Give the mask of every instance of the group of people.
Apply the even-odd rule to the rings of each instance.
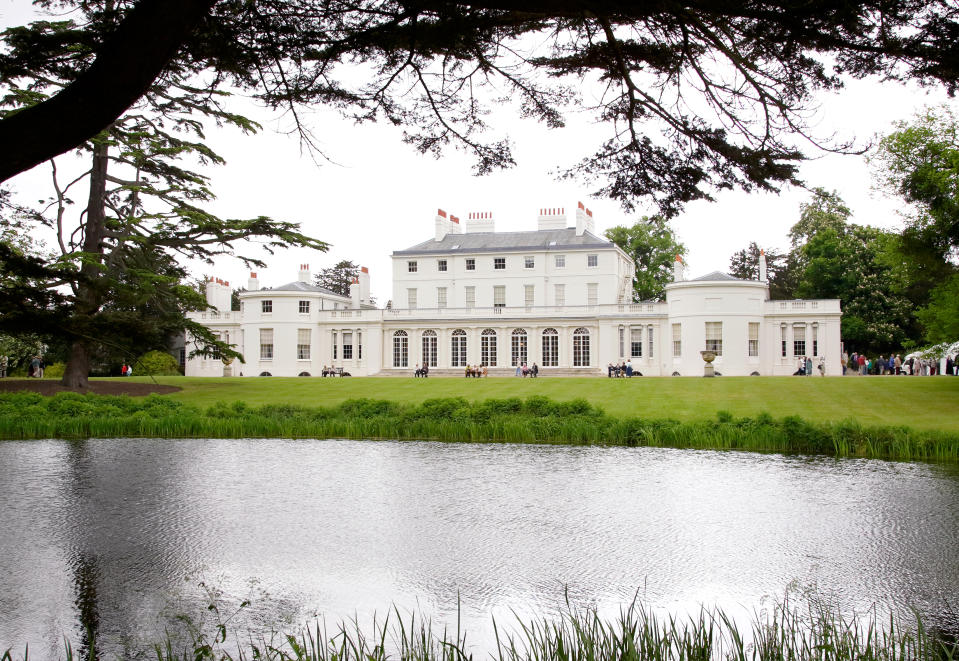
[[[627,362],[614,363],[610,362],[608,365],[608,378],[631,378],[634,373],[633,367],[630,360],[625,361]]]
[[[334,377],[343,375],[342,371],[332,366],[328,366],[324,365],[321,371],[321,377]]]
[[[538,366],[535,362],[529,367],[525,362],[517,365],[515,375],[520,376],[524,378],[528,376],[532,378],[538,377],[539,370]]]
[[[125,363],[121,367],[121,376],[127,377],[128,376],[132,376],[132,372],[133,368],[132,366]]]
[[[429,368],[428,364],[424,363],[421,367],[418,363],[414,372],[414,377],[427,378],[429,374]]]
[[[925,358],[917,356],[910,356],[904,360],[899,354],[891,354],[887,357],[882,355],[874,359],[867,358],[864,354],[854,352],[851,356],[844,352],[841,359],[842,368],[844,376],[850,370],[861,375],[923,375],[927,376],[940,374],[953,375],[959,374],[956,365],[959,356],[946,356],[944,361],[936,358]]]
[[[804,356],[799,359],[798,368],[792,375],[809,376],[813,374],[813,362],[811,357]],[[825,359],[821,357],[817,368],[820,375],[825,377]]]

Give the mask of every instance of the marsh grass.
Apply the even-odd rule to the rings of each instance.
[[[371,627],[363,627],[356,618],[330,628],[321,620],[295,634],[275,634],[267,636],[236,635],[221,621],[189,626],[187,637],[168,637],[153,647],[156,661],[243,661],[250,659],[281,661],[472,661],[474,656],[495,661],[959,661],[959,648],[953,640],[929,634],[918,614],[902,620],[891,614],[884,620],[874,609],[864,616],[847,617],[837,609],[812,602],[795,608],[789,600],[755,615],[745,630],[724,610],[703,608],[690,616],[662,615],[635,601],[609,620],[592,608],[575,609],[568,604],[557,617],[520,621],[504,632],[494,619],[495,649],[478,653],[470,646],[457,618],[455,630],[435,629],[430,619],[414,613],[404,616],[396,607],[379,621],[374,615]],[[73,649],[66,642],[66,659],[74,661]],[[16,661],[9,649],[0,661]],[[22,659],[30,657],[27,649]]]
[[[748,451],[946,462],[959,462],[959,432],[913,429],[903,426],[864,426],[852,420],[814,423],[792,415],[777,420],[767,413],[740,418],[721,410],[713,420],[687,421],[612,416],[582,399],[557,402],[542,396],[472,401],[459,397],[429,399],[411,404],[369,399],[348,400],[331,407],[309,407],[273,404],[251,407],[242,402],[215,404],[204,409],[156,394],[142,399],[62,393],[47,398],[34,393],[0,393],[0,439],[151,437],[156,438],[341,438],[629,446],[639,446]]]

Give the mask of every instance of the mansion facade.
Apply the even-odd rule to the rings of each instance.
[[[770,300],[762,259],[759,280],[743,280],[718,272],[687,280],[679,257],[663,302],[631,302],[635,264],[620,247],[596,235],[591,212],[580,203],[570,224],[564,209],[541,209],[534,232],[496,232],[492,213],[472,213],[463,221],[439,209],[432,238],[392,254],[393,297],[386,309],[375,308],[370,299],[369,274],[364,267],[345,297],[312,284],[308,265],[301,265],[296,282],[264,289],[253,272],[246,291],[239,293],[241,310],[230,311],[230,284],[211,278],[206,287],[211,310],[191,315],[244,354],[245,362],[227,365],[215,358],[190,357],[184,364],[187,376],[319,376],[326,366],[355,375],[411,375],[417,366],[428,365],[432,374],[461,374],[467,365],[486,365],[491,375],[512,375],[518,365],[537,363],[541,375],[606,375],[608,364],[630,361],[635,371],[648,376],[703,376],[702,349],[715,352],[714,371],[724,375],[786,375],[794,373],[801,356],[824,362],[827,374],[841,374],[840,305],[838,300]]]

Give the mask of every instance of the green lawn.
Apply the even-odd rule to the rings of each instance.
[[[558,400],[583,398],[612,414],[687,421],[714,417],[717,411],[725,410],[740,418],[765,411],[777,418],[795,414],[811,421],[854,419],[865,425],[906,425],[914,428],[959,431],[959,377],[905,377],[828,378],[808,377],[637,378],[631,379],[580,378],[530,379],[508,378],[473,379],[457,378],[356,378],[334,379],[310,378],[207,378],[157,377],[158,382],[182,387],[183,391],[167,396],[202,406],[240,400],[252,405],[283,403],[310,406],[332,405],[353,398],[385,399],[401,402],[420,402],[428,398],[461,396],[471,400],[542,395]],[[133,377],[148,383],[149,377]]]

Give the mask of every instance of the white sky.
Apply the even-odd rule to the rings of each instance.
[[[301,154],[297,137],[277,132],[290,127],[290,121],[260,112],[253,116],[264,124],[264,131],[252,138],[224,128],[208,136],[208,142],[228,163],[211,171],[217,200],[212,210],[224,217],[268,216],[300,223],[304,232],[332,244],[329,253],[295,249],[267,258],[268,268],[258,270],[263,286],[279,285],[295,279],[298,263],[309,263],[314,272],[345,258],[370,268],[372,292],[382,306],[392,295],[390,252],[422,242],[433,235],[437,207],[465,219],[471,211],[492,211],[498,231],[535,230],[538,210],[543,207],[565,207],[571,219],[578,200],[593,210],[597,233],[616,225],[631,224],[643,211],[628,216],[614,201],[589,198],[589,186],[579,181],[556,181],[551,172],[587,156],[611,131],[573,117],[568,129],[553,130],[500,113],[492,130],[513,140],[516,168],[484,177],[472,177],[470,157],[450,149],[440,160],[420,155],[401,141],[401,130],[387,125],[355,125],[321,109],[308,119],[323,150],[336,162],[315,164],[308,154]],[[778,194],[718,192],[715,203],[692,203],[671,225],[689,250],[688,267],[692,277],[728,267],[730,255],[754,241],[764,246],[786,248],[788,231],[809,193],[789,187]],[[876,134],[890,131],[893,121],[909,119],[924,106],[949,102],[959,111],[959,105],[940,90],[926,91],[873,81],[851,81],[841,94],[821,98],[817,134],[825,138],[835,133],[866,143]],[[863,157],[824,155],[803,165],[800,174],[809,186],[837,190],[854,212],[853,222],[890,228],[899,226],[900,200],[885,198],[873,191],[869,169]],[[28,202],[48,193],[49,167],[41,166],[7,183]],[[236,286],[246,286],[248,272],[239,261],[223,258],[214,266],[196,264],[194,275],[216,275]],[[22,0],[0,0],[0,27],[20,22],[25,9]]]

